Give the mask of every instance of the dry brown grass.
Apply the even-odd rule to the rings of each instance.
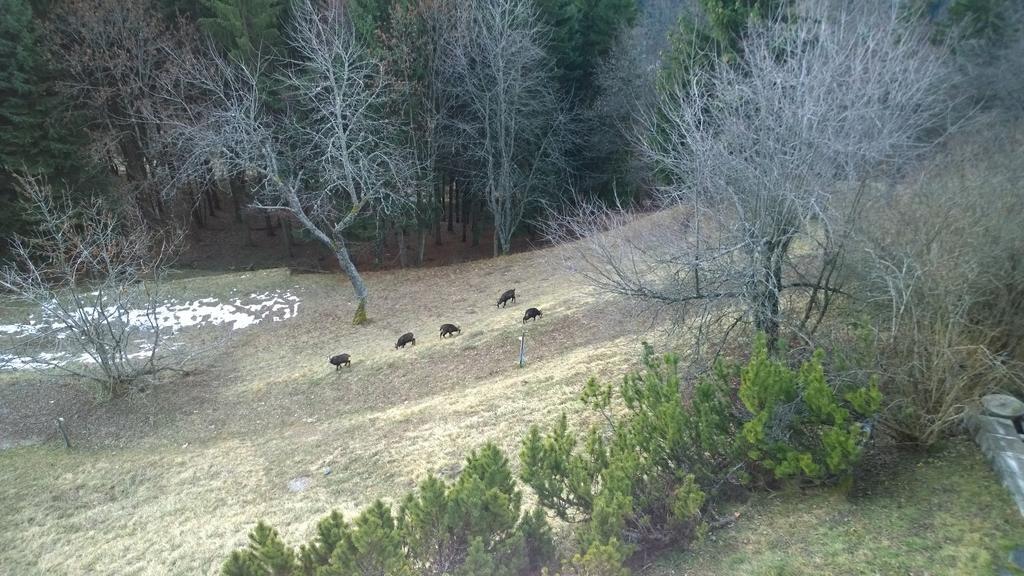
[[[170,290],[185,297],[225,296],[233,290],[290,289],[303,298],[296,318],[229,333],[212,329],[189,336],[193,347],[207,347],[192,375],[168,380],[129,400],[96,407],[70,385],[39,376],[7,373],[0,378],[0,429],[5,444],[17,446],[0,454],[0,572],[15,574],[214,574],[229,550],[241,544],[257,518],[272,522],[292,543],[310,537],[316,520],[335,508],[350,514],[376,498],[396,499],[430,471],[454,476],[468,451],[491,439],[515,457],[520,439],[532,423],[548,422],[563,409],[576,410],[573,401],[588,375],[616,377],[633,364],[646,328],[622,306],[585,295],[557,265],[558,251],[550,250],[448,267],[367,274],[372,322],[363,328],[349,325],[354,300],[344,277],[333,275],[289,276],[283,269],[178,279]],[[545,317],[527,325],[527,368],[516,367],[522,312],[529,306],[540,307]],[[50,430],[57,414],[67,418],[76,449],[64,451]],[[353,367],[335,373],[326,358],[340,352],[352,353]],[[496,296],[509,287],[516,287],[518,302],[507,309],[495,309]],[[311,476],[313,485],[302,493],[289,493],[286,482],[297,476]],[[457,338],[439,340],[437,327],[447,321],[464,328]],[[394,351],[394,340],[408,330],[416,333],[418,346]]]

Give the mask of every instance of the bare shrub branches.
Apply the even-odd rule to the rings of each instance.
[[[871,223],[857,235],[861,247],[855,261],[862,282],[857,291],[865,295],[878,328],[877,343],[883,384],[895,399],[884,412],[883,425],[899,439],[929,444],[939,441],[959,423],[964,411],[982,395],[995,390],[1019,391],[1024,373],[1024,271],[1019,262],[1024,249],[1024,234],[1018,221],[1024,207],[1018,184],[1024,175],[1019,159],[1024,140],[1020,125],[998,126],[1004,120],[990,119],[980,137],[962,138],[924,167],[922,175],[897,190],[876,189],[869,195],[865,210]]]
[[[41,310],[47,318],[72,336],[56,343],[70,347],[80,365],[49,360],[53,355],[27,350],[27,354],[39,363],[50,365],[86,379],[99,400],[128,392],[130,385],[140,377],[156,373],[165,368],[158,355],[161,333],[156,312],[160,274],[172,257],[180,236],[157,237],[148,230],[137,211],[125,210],[116,212],[96,199],[74,206],[66,196],[55,196],[50,188],[38,179],[22,178],[19,183],[29,203],[31,216],[38,222],[30,237],[17,237],[12,244],[12,263],[0,270],[0,286]]]

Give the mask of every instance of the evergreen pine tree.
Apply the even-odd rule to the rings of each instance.
[[[352,22],[359,40],[366,46],[373,50],[381,49],[380,41],[383,36],[387,36],[390,32],[390,22],[393,8],[399,4],[408,6],[409,2],[405,0],[349,0],[346,4],[347,13]]]
[[[16,174],[41,175],[51,180],[71,181],[83,172],[77,148],[80,143],[73,126],[64,116],[60,100],[48,90],[51,81],[45,60],[38,44],[38,31],[28,0],[0,0],[0,235],[22,230],[26,223],[17,202]]]
[[[710,67],[715,59],[730,61],[741,57],[743,39],[751,23],[775,17],[785,17],[792,5],[792,0],[699,0],[706,17],[706,22],[700,22],[685,15],[680,18],[676,28],[670,35],[670,46],[664,57],[660,81],[663,88],[687,79],[697,67]]]
[[[535,0],[534,4],[541,19],[548,28],[548,52],[554,63],[558,80],[564,90],[572,92],[580,77],[585,56],[578,49],[580,30],[580,15],[576,5],[578,0]]]
[[[279,28],[284,6],[284,0],[202,0],[207,16],[199,18],[199,23],[232,58],[247,64],[254,64],[257,57],[266,55],[280,49],[282,45],[282,37]]]
[[[594,75],[601,60],[607,56],[622,30],[633,24],[637,14],[637,0],[536,0],[535,5],[541,20],[549,27],[549,40],[548,51],[555,64],[558,79],[563,89],[572,95],[575,101],[589,103],[596,97]]]

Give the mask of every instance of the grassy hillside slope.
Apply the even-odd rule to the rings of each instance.
[[[644,328],[621,306],[599,304],[575,288],[548,251],[442,268],[369,273],[371,325],[351,327],[352,292],[345,278],[337,275],[290,275],[281,269],[175,280],[168,292],[178,298],[233,297],[240,293],[284,289],[302,298],[296,318],[233,331],[202,329],[187,336],[192,346],[202,350],[190,375],[173,377],[127,400],[96,408],[74,385],[56,383],[46,375],[0,372],[0,431],[15,448],[0,453],[0,574],[215,574],[226,553],[242,543],[257,518],[271,521],[291,541],[308,538],[316,521],[333,507],[351,513],[378,498],[398,498],[429,472],[455,476],[467,452],[491,439],[514,454],[530,423],[547,422],[572,404],[587,376],[598,374],[617,376],[637,355]],[[539,306],[544,318],[527,324],[527,367],[519,370],[517,360],[524,309]],[[62,450],[52,422],[56,416],[66,417],[76,450]],[[352,353],[353,367],[336,372],[326,358],[340,352]],[[517,302],[504,310],[494,307],[498,295],[511,286],[517,288]],[[463,327],[461,336],[439,340],[437,327],[448,321]],[[407,330],[416,333],[417,346],[395,351],[395,340]],[[302,476],[312,479],[304,492],[289,492],[288,481]]]
[[[282,269],[176,279],[169,291],[179,299],[229,296],[280,288],[303,300],[295,318],[231,332],[206,328],[188,334],[188,343],[201,351],[190,374],[172,377],[126,400],[95,407],[80,389],[44,374],[0,372],[0,434],[10,449],[0,451],[0,574],[215,574],[228,551],[242,544],[257,519],[269,520],[293,544],[310,538],[316,521],[334,508],[350,514],[379,497],[393,500],[431,471],[453,478],[469,450],[491,439],[516,457],[520,440],[532,423],[550,422],[561,410],[578,411],[574,400],[587,376],[615,377],[634,366],[641,340],[656,336],[623,305],[586,295],[562,270],[557,249],[447,267],[368,274],[373,322],[367,327],[351,327],[352,296],[344,277],[333,275],[290,275]],[[998,566],[1010,546],[1024,542],[1024,524],[990,472],[969,445],[962,445],[933,459],[898,458],[900,471],[890,478],[887,465],[870,484],[869,494],[853,501],[831,492],[784,493],[743,504],[738,525],[717,533],[693,552],[650,560],[649,574],[961,574]],[[527,368],[516,367],[522,314],[529,305],[543,309],[544,318],[528,325]],[[76,449],[64,451],[52,428],[55,416],[66,417]],[[326,359],[339,351],[353,354],[353,367],[335,372]],[[516,286],[519,301],[507,309],[495,309],[497,295]],[[462,326],[462,336],[440,341],[437,329],[445,321]],[[419,345],[396,352],[394,342],[405,331],[415,331]],[[308,488],[290,492],[289,481],[305,477]]]

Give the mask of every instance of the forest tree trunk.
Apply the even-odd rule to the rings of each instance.
[[[469,215],[469,209],[467,203],[467,199],[464,193],[460,197],[461,220],[462,229],[461,238],[462,243],[466,243],[467,239],[467,235]]]
[[[405,237],[405,226],[398,226],[397,231],[397,236],[399,255],[399,262],[402,269],[407,268],[407,255]]]
[[[284,238],[286,246],[287,255],[290,259],[294,256],[293,252],[292,229],[291,222],[288,217],[281,217]]]
[[[439,181],[435,183],[434,200],[434,241],[437,246],[442,245],[441,233],[444,203],[444,193],[445,175],[442,173]]]
[[[384,264],[385,247],[387,230],[387,223],[382,214],[377,214],[376,231],[374,242],[374,264],[379,270]]]
[[[190,191],[190,196],[192,199],[192,207],[191,212],[196,224],[197,228],[201,229],[205,228],[205,219],[202,204],[202,194],[197,184],[194,182],[189,185]]]
[[[357,301],[357,305],[353,320],[353,325],[362,325],[366,323],[368,319],[366,308],[366,304],[368,296],[368,291],[362,278],[351,259],[347,248],[344,244],[338,243],[335,248],[335,254],[341,268],[348,277],[353,287]]]
[[[482,213],[482,199],[476,198],[472,204],[472,247],[479,247],[482,231],[481,221]]]
[[[243,215],[242,213],[245,202],[246,190],[245,192],[246,183],[244,173],[239,172],[230,176],[229,181],[229,186],[233,204],[234,218],[235,222],[239,224],[243,224]]]
[[[781,321],[780,316],[780,299],[782,288],[782,266],[785,254],[788,247],[788,241],[771,241],[765,243],[762,249],[762,268],[759,272],[758,284],[755,288],[755,326],[757,330],[764,333],[767,339],[768,350],[773,353],[778,351]]]
[[[455,199],[455,179],[453,178],[449,180],[447,188],[448,190],[447,227],[447,231],[450,233],[454,232]]]

